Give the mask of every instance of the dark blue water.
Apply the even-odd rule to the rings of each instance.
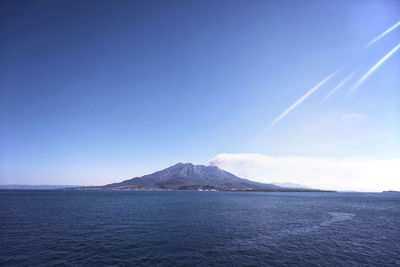
[[[400,196],[393,194],[334,193],[269,193],[164,191],[160,192],[76,191],[28,191],[0,190],[0,265],[11,266],[57,265],[62,264],[74,266],[84,265],[97,266],[105,265],[124,266],[144,265],[159,266],[202,266],[206,265],[243,266],[269,265],[274,266],[297,265],[343,266],[356,265],[387,266],[400,265]]]

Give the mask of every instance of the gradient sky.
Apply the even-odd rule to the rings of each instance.
[[[180,161],[205,164],[220,154],[248,153],[278,157],[304,157],[316,159],[339,159],[400,160],[400,50],[394,53],[354,91],[351,87],[380,60],[400,43],[400,26],[366,48],[371,41],[400,20],[400,2],[395,0],[211,1],[10,1],[1,1],[0,16],[0,184],[90,184],[97,185],[114,182],[159,170]],[[301,97],[325,78],[339,69],[338,73],[275,124],[270,124]],[[333,88],[355,70],[355,75],[325,101],[321,101]],[[266,173],[263,178],[275,179]]]

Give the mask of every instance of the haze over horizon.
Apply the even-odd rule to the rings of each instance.
[[[151,173],[179,162],[215,165],[239,176],[261,182],[291,182],[322,189],[367,191],[400,190],[400,2],[394,0],[372,1],[350,0],[328,1],[310,0],[306,4],[295,1],[95,1],[74,1],[5,1],[0,10],[0,66],[1,72],[0,87],[0,184],[69,184],[102,185]]]

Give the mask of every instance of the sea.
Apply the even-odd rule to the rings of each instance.
[[[7,266],[400,266],[400,194],[390,193],[366,193],[236,192],[184,191],[94,191],[52,190],[0,190],[0,266]]]

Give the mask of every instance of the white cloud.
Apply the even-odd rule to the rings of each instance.
[[[355,112],[356,113],[351,113],[345,114],[342,116],[342,120],[345,121],[351,121],[355,120],[364,119],[365,117],[365,116]]]
[[[381,160],[373,159],[338,159],[324,158],[302,157],[272,157],[267,155],[257,154],[219,154],[208,163],[214,165],[231,172],[241,177],[247,178],[255,181],[267,183],[274,182],[289,182],[301,184],[321,189],[344,190],[367,191],[400,190],[400,159]]]

